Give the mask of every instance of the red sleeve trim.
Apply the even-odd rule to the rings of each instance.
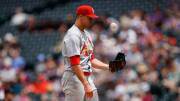
[[[95,58],[93,53],[92,53],[91,57],[90,61],[91,59],[91,61]]]
[[[75,55],[77,56],[71,56],[70,58],[70,62],[71,66],[78,65],[80,64],[80,55]]]

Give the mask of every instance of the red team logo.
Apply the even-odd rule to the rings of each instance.
[[[91,44],[87,47],[84,41],[83,46],[83,47],[80,54],[84,54],[82,55],[87,56],[92,55],[92,43],[89,39],[88,37],[88,42]]]

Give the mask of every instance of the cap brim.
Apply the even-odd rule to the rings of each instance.
[[[93,15],[88,15],[88,17],[95,18],[99,18],[99,16]]]

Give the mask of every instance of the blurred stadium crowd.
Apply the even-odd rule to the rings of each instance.
[[[180,101],[180,48],[179,50],[180,42],[180,4],[174,3],[168,8],[162,10],[160,7],[156,7],[153,13],[146,13],[141,10],[133,10],[126,13],[122,13],[118,19],[106,14],[100,16],[100,19],[96,20],[92,26],[88,29],[91,33],[94,45],[94,51],[95,57],[107,63],[120,51],[126,53],[127,66],[125,70],[114,74],[107,71],[103,71],[95,69],[93,71],[95,83],[98,89],[100,101]],[[21,54],[22,48],[21,44],[16,36],[8,32],[1,41],[0,58],[0,101],[64,101],[64,97],[61,84],[61,79],[63,72],[63,58],[61,57],[60,51],[61,44],[54,46],[55,52],[48,55],[41,53],[37,56],[37,60],[34,66],[28,64]],[[17,26],[19,33],[24,32],[30,32],[32,33],[37,31],[48,32],[57,32],[62,34],[58,36],[63,38],[68,28],[72,25],[75,18],[70,14],[67,21],[50,21],[46,20],[39,23],[35,22],[34,16],[24,13],[21,8],[17,8],[14,15],[11,20],[11,26]]]

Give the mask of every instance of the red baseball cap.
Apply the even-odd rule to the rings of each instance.
[[[83,15],[93,18],[98,18],[100,16],[96,16],[94,13],[94,9],[90,6],[86,5],[82,5],[78,7],[76,13],[78,15]]]

